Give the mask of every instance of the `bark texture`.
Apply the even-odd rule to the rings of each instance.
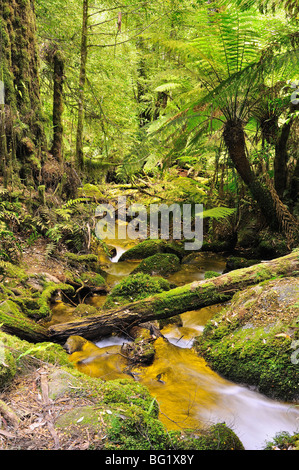
[[[2,131],[0,136],[1,142],[0,146],[3,157],[2,164],[0,169],[7,183],[12,181],[11,169],[18,170],[21,178],[27,181],[37,179],[41,163],[42,153],[45,149],[45,139],[42,116],[39,83],[39,61],[36,38],[36,22],[34,8],[34,2],[29,0],[3,0],[0,9],[1,35],[2,40],[0,45],[1,69],[5,90],[5,105],[0,114],[1,123],[0,127]]]

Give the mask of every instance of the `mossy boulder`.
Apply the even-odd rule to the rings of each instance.
[[[108,382],[99,384],[99,390],[101,394],[101,399],[104,404],[123,403],[129,405],[133,404],[140,407],[144,411],[148,412],[150,416],[157,418],[159,414],[159,407],[157,402],[153,398],[146,387],[142,384],[125,379],[119,379]]]
[[[141,272],[147,274],[151,275],[166,276],[178,271],[181,267],[179,258],[173,254],[160,253],[149,257],[145,259],[137,266],[132,273],[133,274]]]
[[[171,242],[164,240],[158,240],[150,239],[146,240],[131,248],[121,255],[119,261],[132,260],[142,260],[159,253],[167,253],[174,254],[181,259],[185,254],[184,250],[183,245],[177,242]]]
[[[55,424],[56,429],[63,429],[66,433],[75,431],[80,433],[80,430],[88,428],[91,433],[97,433],[101,436],[103,429],[105,432],[104,444],[103,448],[107,450],[160,450],[167,449],[170,443],[168,435],[162,424],[157,418],[153,418],[149,412],[150,410],[145,411],[140,407],[133,404],[122,403],[117,403],[88,405],[75,408],[59,416]]]
[[[46,342],[33,344],[25,340],[22,340],[16,336],[0,331],[0,386],[8,383],[16,374],[20,375],[28,372],[28,368],[32,368],[32,363],[38,364],[39,367],[42,363],[58,364],[62,366],[69,365],[68,355],[60,345],[49,342]]]
[[[144,411],[134,405],[127,405],[122,404],[118,405],[114,405],[113,410],[109,414],[104,417],[107,424],[107,434],[108,440],[105,445],[105,449],[110,450],[128,450],[132,449],[137,450],[164,450],[170,448],[170,440],[168,434],[161,421],[150,416],[150,408],[146,411]]]
[[[84,272],[80,277],[82,278],[81,279],[87,287],[104,287],[106,284],[106,282],[104,278],[101,274],[93,272]]]
[[[82,304],[78,304],[75,308],[73,312],[73,316],[78,317],[85,317],[91,315],[96,315],[98,312],[97,308],[91,305],[90,305],[83,303]]]
[[[148,274],[145,274],[140,272],[140,273],[133,274],[124,279],[111,290],[104,305],[105,309],[117,307],[117,305],[121,305],[145,298],[157,293],[170,290],[172,286],[167,280],[160,277],[152,277]]]
[[[153,342],[150,340],[138,338],[133,342],[124,344],[122,349],[122,353],[126,356],[130,365],[135,364],[144,364],[149,365],[153,362],[155,355],[155,348]]]
[[[170,434],[174,448],[178,450],[244,450],[244,446],[236,434],[224,423],[219,423],[199,432],[187,430],[184,434],[172,431]]]
[[[196,349],[206,360],[213,369],[230,380],[252,386],[262,393],[270,397],[286,401],[295,401],[299,399],[299,373],[298,366],[294,358],[294,349],[299,339],[298,318],[299,278],[282,278],[264,282],[240,292],[233,297],[232,302],[211,320],[207,324],[201,336],[197,338],[195,345]]]

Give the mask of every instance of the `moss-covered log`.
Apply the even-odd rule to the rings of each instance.
[[[134,302],[113,310],[76,321],[49,327],[49,334],[52,341],[63,343],[70,335],[79,335],[89,339],[95,339],[109,335],[113,332],[123,331],[142,322],[171,317],[185,312],[230,300],[234,294],[244,288],[275,277],[293,275],[294,271],[299,271],[299,252],[298,250],[286,256],[250,267],[237,270],[228,273],[208,280],[195,282]]]
[[[0,304],[0,329],[4,332],[9,334],[14,335],[24,340],[35,343],[47,341],[48,339],[48,334],[47,329],[26,317],[20,310],[14,302],[10,300],[6,300]]]

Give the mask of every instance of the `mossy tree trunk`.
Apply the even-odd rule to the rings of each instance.
[[[1,150],[7,156],[4,162],[5,170],[1,169],[3,177],[8,165],[13,164],[14,172],[18,171],[19,177],[27,182],[34,182],[38,177],[41,164],[42,154],[45,149],[45,138],[40,96],[39,79],[39,62],[36,38],[36,23],[33,0],[3,0],[0,10],[1,28],[1,68],[5,89],[5,107],[1,114],[1,127],[6,130],[1,142]]]
[[[248,287],[281,275],[290,276],[299,269],[299,252],[295,250],[292,254],[268,262],[230,272],[221,276],[204,281],[199,281],[188,284],[121,307],[117,309],[90,316],[81,320],[52,326],[49,329],[49,336],[51,341],[62,343],[70,336],[75,335],[82,336],[87,339],[96,339],[110,335],[114,332],[123,333],[132,327],[144,322],[172,317],[185,312],[224,302],[230,300],[236,292]]]
[[[51,152],[53,156],[57,161],[62,162],[63,160],[63,124],[62,120],[63,110],[63,85],[65,77],[64,74],[64,62],[62,54],[55,46],[53,57],[53,76],[54,80],[53,99],[53,142]]]
[[[81,59],[79,79],[78,102],[78,120],[77,125],[76,148],[76,163],[78,168],[82,171],[84,164],[83,142],[84,120],[84,110],[85,94],[86,72],[88,53],[87,40],[88,42],[88,20],[89,0],[83,0],[83,17],[82,28],[81,51]]]

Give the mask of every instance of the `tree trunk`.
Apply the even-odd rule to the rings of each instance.
[[[287,165],[289,156],[288,157],[287,145],[293,122],[294,124],[294,115],[292,115],[287,122],[282,125],[281,130],[277,125],[277,140],[275,146],[274,173],[274,177],[275,189],[280,198],[283,196],[287,188],[288,173],[288,169]],[[291,115],[297,109],[299,109],[299,106],[291,104],[290,111]]]
[[[145,97],[149,90],[148,90],[145,58],[143,57],[146,51],[145,50],[144,42],[142,38],[138,38],[136,45],[140,58],[138,63],[138,67],[137,92],[137,98],[139,121],[139,126],[141,129],[145,126],[150,122],[151,122],[150,103]]]
[[[232,160],[237,171],[244,182],[248,187],[252,195],[258,204],[262,213],[270,228],[277,231],[279,227],[279,217],[276,211],[275,203],[269,190],[262,185],[252,170],[246,155],[245,137],[242,123],[239,119],[234,121],[227,121],[225,127],[223,135],[231,160]]]
[[[298,157],[294,172],[293,173],[290,188],[290,195],[293,205],[297,204],[296,203],[299,199],[299,157]]]
[[[59,50],[55,49],[53,56],[53,61],[54,71],[53,75],[54,79],[53,104],[53,142],[51,152],[53,156],[57,161],[62,162],[63,158],[63,125],[62,121],[63,107],[63,94],[64,72],[64,62],[62,54]]]
[[[83,0],[83,20],[82,29],[81,52],[81,60],[79,80],[78,101],[78,121],[77,126],[76,149],[76,162],[79,169],[82,170],[84,165],[83,142],[84,120],[84,111],[85,91],[86,75],[87,55],[88,57],[87,48],[88,22],[88,18],[89,0]]]
[[[4,118],[5,138],[1,137],[1,148],[6,147],[6,162],[2,162],[2,166],[9,164],[19,168],[20,177],[28,183],[38,180],[40,166],[38,162],[42,156],[42,152],[46,147],[46,141],[43,126],[43,117],[41,109],[39,82],[39,60],[37,51],[36,30],[36,22],[34,10],[34,2],[30,0],[2,0],[0,11],[1,34],[0,49],[2,79],[5,87],[5,113],[1,112],[2,128]],[[16,159],[21,165],[14,164]]]
[[[69,336],[74,335],[82,336],[87,339],[94,340],[110,335],[114,332],[121,333],[140,323],[171,317],[189,311],[224,302],[230,300],[236,292],[247,287],[280,275],[288,276],[299,269],[299,252],[297,251],[289,255],[275,260],[250,267],[230,272],[221,276],[204,281],[198,281],[124,306],[118,309],[85,318],[81,320],[56,325],[49,327],[49,337],[52,342],[64,343]]]

